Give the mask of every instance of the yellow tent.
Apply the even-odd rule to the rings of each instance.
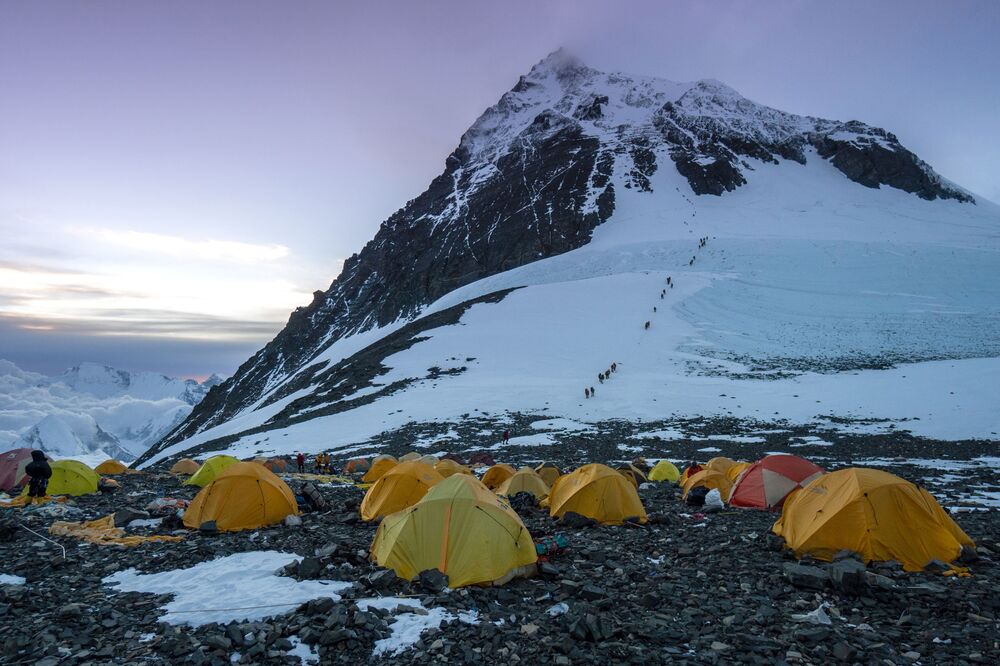
[[[536,471],[543,479],[550,488],[561,475],[562,473],[558,466],[550,462],[544,462],[535,468]]]
[[[733,466],[738,463],[735,461],[728,457],[720,456],[721,457],[716,457],[709,460],[704,467],[706,469],[717,471],[724,474]]]
[[[198,493],[184,513],[183,520],[185,526],[197,530],[204,522],[215,521],[218,531],[236,531],[257,528],[282,522],[286,516],[299,514],[294,494],[284,481],[262,465],[249,462],[229,465]]]
[[[386,454],[382,454],[375,456],[372,460],[373,465],[378,462],[383,461],[390,461],[394,463],[398,462],[394,456]]]
[[[447,478],[455,474],[472,474],[471,470],[467,467],[456,462],[456,461],[449,459],[442,459],[434,465],[434,469],[445,478]]]
[[[732,485],[725,473],[715,470],[706,468],[690,476],[683,484],[683,498],[686,498],[692,489],[703,486],[710,490],[715,489],[719,490],[723,502],[727,500],[731,491]]]
[[[568,474],[560,477],[550,490],[549,503],[551,517],[561,517],[567,512],[571,511],[593,519],[604,524],[620,524],[629,518],[638,518],[642,523],[646,522],[646,513],[634,486],[621,474],[605,465],[597,464],[587,464]]]
[[[232,456],[224,455],[217,455],[209,458],[199,467],[198,471],[185,481],[183,485],[193,485],[204,487],[215,479],[223,470],[232,465],[239,463],[240,461]]]
[[[517,472],[511,465],[500,463],[492,466],[486,471],[481,480],[484,485],[491,490],[496,490],[505,481]]]
[[[920,571],[933,559],[949,563],[959,556],[962,546],[974,547],[974,543],[955,523],[926,490],[887,472],[866,468],[847,468],[818,477],[785,501],[782,515],[773,528],[774,533],[784,538],[787,546],[799,556],[807,554],[817,559],[829,561],[839,551],[848,550],[859,554],[865,562],[896,560],[908,571]]]
[[[97,492],[100,478],[98,474],[81,462],[73,460],[57,460],[49,463],[52,471],[52,475],[48,483],[47,492],[48,496],[63,495],[78,496]],[[28,491],[27,484],[21,495],[26,495]]]
[[[549,487],[538,473],[532,467],[521,467],[516,473],[506,479],[499,487],[496,491],[498,495],[512,496],[520,492],[526,492],[531,494],[537,499],[544,499],[549,493]]]
[[[653,468],[650,472],[648,478],[650,481],[661,482],[668,482],[675,483],[680,477],[680,473],[676,466],[671,462],[666,460],[660,460]]]
[[[404,509],[415,504],[433,487],[442,481],[443,477],[431,467],[420,462],[412,461],[398,464],[387,472],[369,488],[361,504],[360,511],[363,520],[370,521]]]
[[[381,566],[394,570],[399,577],[410,580],[422,571],[435,568],[446,574],[450,588],[479,584],[501,584],[537,561],[533,539],[516,513],[503,501],[472,476],[456,474],[436,485],[415,505],[386,517],[379,526],[371,547],[372,559]]]
[[[637,488],[642,483],[646,481],[646,475],[640,469],[633,465],[626,466],[620,467],[616,470],[621,474]]]
[[[170,469],[168,473],[183,475],[194,475],[199,469],[199,464],[190,458],[183,458],[175,463]]]
[[[423,455],[418,461],[433,468],[439,461],[438,457],[431,455]]]
[[[737,462],[731,466],[726,470],[725,474],[731,485],[735,485],[739,477],[752,463],[747,462]]]
[[[395,458],[388,456],[379,456],[373,462],[371,466],[361,479],[365,483],[373,483],[378,480],[388,471],[398,464]]]
[[[94,469],[97,474],[107,476],[119,475],[128,472],[129,468],[117,460],[110,459],[103,462]]]
[[[408,462],[420,460],[421,454],[412,451],[399,458],[398,462]]]

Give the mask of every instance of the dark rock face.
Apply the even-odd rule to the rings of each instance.
[[[815,138],[814,143],[818,153],[827,159],[851,180],[867,187],[876,188],[883,184],[915,194],[930,201],[936,198],[957,200],[970,203],[975,202],[970,195],[945,187],[917,156],[900,145],[894,135],[878,128],[866,128],[860,123],[853,121],[844,126],[860,133],[867,129],[867,133],[852,141],[826,136]]]
[[[346,260],[343,271],[326,292],[316,292],[311,305],[295,310],[281,333],[248,361],[225,383],[213,388],[188,419],[162,441],[175,442],[199,430],[224,422],[245,406],[259,400],[272,378],[294,373],[328,345],[346,335],[415,315],[422,307],[453,290],[476,280],[583,246],[589,241],[594,228],[613,214],[615,192],[610,182],[611,162],[600,153],[600,140],[584,136],[578,123],[557,114],[540,114],[520,136],[518,144],[497,162],[496,174],[466,197],[475,176],[460,147],[449,159],[446,171],[432,182],[430,188],[388,219],[361,252]],[[601,188],[592,207],[585,206],[591,187]]]

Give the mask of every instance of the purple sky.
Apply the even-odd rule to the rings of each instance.
[[[0,356],[32,370],[51,373],[83,360],[189,376],[228,373],[281,328],[290,310],[335,278],[343,258],[360,249],[382,220],[428,185],[467,126],[538,60],[562,45],[593,67],[686,80],[715,77],[755,100],[788,111],[884,126],[946,177],[985,197],[1000,201],[1000,2],[949,2],[502,2],[60,2],[8,0],[0,6]]]

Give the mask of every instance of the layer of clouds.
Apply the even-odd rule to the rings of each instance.
[[[0,359],[0,451],[20,444],[19,440],[33,429],[39,429],[51,437],[46,443],[52,447],[48,450],[66,455],[89,454],[96,444],[98,427],[118,439],[125,448],[137,454],[190,413],[192,406],[180,397],[184,390],[174,382],[162,381],[162,394],[145,399],[129,395],[127,391],[103,398],[49,376],[23,370],[7,360]]]

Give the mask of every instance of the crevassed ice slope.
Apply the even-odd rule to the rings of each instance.
[[[869,189],[851,182],[824,160],[811,156],[806,165],[783,160],[777,165],[753,161],[748,184],[720,197],[696,197],[668,161],[652,176],[653,193],[631,190],[616,181],[616,210],[587,246],[478,281],[446,295],[423,312],[427,314],[500,289],[524,286],[499,303],[474,305],[456,325],[434,329],[428,340],[386,360],[393,370],[380,383],[424,375],[429,367],[468,367],[465,373],[416,383],[404,391],[357,409],[239,440],[232,448],[237,455],[263,451],[318,450],[347,446],[412,421],[452,421],[467,413],[538,412],[585,422],[614,418],[642,420],[719,415],[825,424],[828,416],[892,419],[916,434],[944,439],[995,438],[1000,427],[994,378],[1000,370],[1000,208],[980,197],[976,205],[948,200],[927,201],[893,188]],[[755,363],[778,359],[836,359],[862,356],[914,360],[891,369],[825,373],[805,372],[777,380],[735,379]],[[205,431],[161,453],[158,458],[264,422],[276,409],[259,413],[248,410],[233,421]],[[326,362],[338,361],[396,328],[399,324],[339,340],[319,357]],[[596,375],[615,360],[621,368],[610,383],[598,384]],[[669,274],[677,286],[658,298]],[[585,401],[583,389],[597,387],[597,398]],[[696,239],[711,238],[699,252]]]

